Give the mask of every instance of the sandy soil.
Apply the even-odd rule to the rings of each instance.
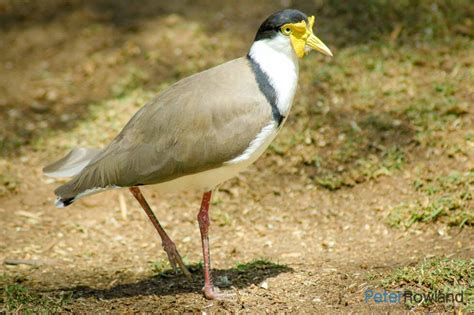
[[[3,138],[16,145],[10,147],[3,166],[14,174],[16,184],[0,198],[0,260],[23,259],[37,261],[39,266],[1,264],[0,270],[5,282],[14,281],[47,296],[71,295],[71,299],[59,311],[66,313],[147,313],[219,313],[223,311],[254,313],[296,312],[319,313],[401,313],[407,311],[403,305],[365,303],[363,293],[368,288],[380,289],[370,276],[436,256],[474,258],[474,230],[453,228],[440,224],[425,225],[407,230],[391,228],[385,223],[390,207],[419,196],[412,184],[416,168],[421,165],[444,172],[460,166],[468,169],[473,157],[430,159],[428,152],[413,151],[413,156],[423,153],[423,157],[399,171],[334,191],[321,188],[310,179],[311,171],[303,166],[296,168],[287,155],[267,153],[244,174],[224,184],[215,195],[212,207],[211,248],[214,276],[218,286],[235,294],[231,301],[207,301],[200,292],[203,282],[200,266],[193,270],[193,281],[189,282],[181,275],[154,273],[152,265],[166,262],[158,236],[137,203],[127,191],[111,191],[82,200],[65,209],[54,209],[52,191],[59,184],[42,176],[41,167],[65,151],[57,145],[36,146],[53,130],[69,131],[79,121],[88,119],[90,104],[109,97],[117,78],[127,74],[127,65],[150,67],[149,78],[140,81],[146,88],[161,80],[168,82],[197,70],[187,60],[199,59],[192,49],[182,53],[163,50],[163,55],[143,57],[142,49],[156,45],[148,30],[167,25],[173,28],[187,18],[192,22],[191,28],[206,27],[206,33],[216,28],[233,30],[218,32],[214,41],[232,35],[236,40],[217,52],[216,58],[223,61],[244,52],[247,42],[253,37],[244,30],[257,28],[258,21],[240,30],[237,22],[243,18],[259,21],[271,4],[261,2],[251,13],[237,8],[218,8],[207,13],[195,5],[188,10],[181,2],[166,6],[154,5],[150,2],[124,10],[108,1],[95,1],[86,6],[82,1],[46,1],[40,7],[31,2],[20,8],[9,1],[0,4],[2,38],[0,45],[3,72],[0,76],[0,114]],[[192,264],[201,261],[201,249],[196,217],[200,199],[199,192],[164,195],[156,195],[151,188],[143,188],[146,196],[186,261]],[[237,268],[238,263],[247,264],[257,259],[275,263]],[[184,48],[192,39],[176,41],[176,49]],[[204,68],[216,61],[203,60],[197,67]],[[181,32],[194,34],[186,27]]]

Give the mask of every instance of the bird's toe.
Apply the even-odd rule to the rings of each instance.
[[[205,297],[210,300],[233,301],[235,301],[237,297],[236,293],[229,291],[223,291],[218,288],[219,287],[212,286],[214,287],[204,287],[202,290],[204,294]]]

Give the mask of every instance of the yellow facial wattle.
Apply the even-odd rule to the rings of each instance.
[[[281,27],[281,32],[285,35],[289,36],[293,49],[296,55],[300,58],[304,57],[306,53],[305,46],[307,45],[311,48],[331,57],[332,53],[326,45],[318,38],[314,35],[313,30],[314,20],[315,20],[314,16],[308,17],[308,23],[304,20],[300,22],[296,23],[290,23],[286,24]]]

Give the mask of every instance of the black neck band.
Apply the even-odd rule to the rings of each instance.
[[[258,63],[247,53],[247,59],[248,59],[257,82],[260,90],[264,95],[271,106],[272,110],[272,116],[275,121],[280,126],[285,117],[281,114],[277,106],[277,96],[276,92],[274,88],[270,83],[268,75],[263,71]]]

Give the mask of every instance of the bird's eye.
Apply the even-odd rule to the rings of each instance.
[[[290,27],[288,26],[284,26],[281,28],[281,32],[285,35],[290,35],[292,31]]]

